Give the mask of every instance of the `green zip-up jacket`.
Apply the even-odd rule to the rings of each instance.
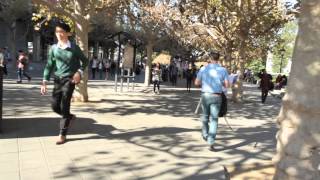
[[[49,81],[51,73],[54,69],[54,75],[61,78],[71,76],[80,70],[80,71],[84,71],[88,64],[88,60],[83,53],[79,47],[79,46],[72,42],[71,43],[71,48],[62,49],[57,46],[57,44],[53,45],[50,49],[48,55],[48,61],[45,67],[44,72],[44,80]]]

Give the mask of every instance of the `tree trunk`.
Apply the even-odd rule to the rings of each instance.
[[[39,62],[41,61],[40,57],[41,53],[41,39],[40,34],[34,31],[33,34],[33,61],[35,62]]]
[[[112,47],[110,51],[110,59],[113,63],[114,61],[114,53],[115,49]]]
[[[237,81],[232,89],[232,100],[235,102],[241,102],[243,99],[243,77],[245,62],[245,53],[244,40],[241,40],[239,51],[238,60],[238,65],[239,65],[238,69],[240,70],[240,74]]]
[[[153,47],[154,45],[152,41],[149,41],[146,48],[147,48],[147,58],[145,70],[145,80],[144,84],[145,86],[149,86],[150,84],[151,69],[152,63],[152,59]]]
[[[16,60],[17,62],[16,54],[17,56],[16,49],[16,21],[15,21],[11,23],[7,26],[6,30],[7,28],[8,41],[6,41],[10,44],[8,46],[10,54],[10,58],[12,59],[12,67],[15,68],[16,68]]]
[[[262,57],[261,57],[264,67],[266,67],[267,63],[269,50],[266,48],[263,50]]]
[[[319,84],[320,74],[320,53],[319,49],[320,43],[319,39],[320,35],[320,10],[320,1],[315,0],[302,1],[301,14],[299,21],[299,31],[295,45],[292,62],[292,68],[286,95],[283,100],[283,105],[277,120],[280,126],[277,136],[277,153],[273,160],[276,165],[276,172],[274,176],[274,180],[315,180],[319,179],[320,175],[320,115],[319,111],[320,107],[320,88]]]
[[[76,37],[77,43],[87,57],[88,57],[88,36],[89,24],[88,20],[84,18],[84,16],[85,8],[84,1],[82,0],[75,0],[75,14],[76,14],[78,18],[75,22],[75,27]],[[87,89],[88,77],[88,67],[87,67],[84,72],[82,80],[84,80],[78,85],[77,86],[75,92],[73,96],[73,100],[75,101],[88,102],[88,93]]]

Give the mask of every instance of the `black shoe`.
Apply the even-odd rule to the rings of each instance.
[[[203,140],[207,141],[207,137],[202,136]]]
[[[22,81],[17,81],[17,83],[22,83]]]
[[[214,147],[214,145],[210,145],[209,150],[213,152],[217,151],[216,150]]]
[[[29,83],[31,81],[31,77],[29,77],[28,79]]]

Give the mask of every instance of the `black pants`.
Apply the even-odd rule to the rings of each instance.
[[[5,65],[4,64],[3,69],[4,75],[8,75],[7,66]]]
[[[97,69],[98,68],[92,68],[92,79],[95,79],[95,73]]]
[[[156,80],[154,82],[153,80],[154,88],[154,92],[156,92],[156,86],[157,88],[159,93],[160,89],[160,81]]]
[[[62,118],[60,121],[60,135],[66,136],[70,122],[74,115],[73,116],[70,112],[70,104],[72,95],[75,88],[75,84],[72,81],[71,77],[60,78],[56,77],[55,76],[54,83],[54,87],[52,97],[52,110],[62,116]]]
[[[261,98],[263,104],[266,100],[268,94],[268,90],[262,90],[261,93],[262,91]]]
[[[172,85],[175,86],[176,86],[177,82],[177,75],[172,75]]]
[[[192,82],[192,78],[188,78],[186,79],[187,85],[187,91],[189,91],[189,93],[191,88]]]

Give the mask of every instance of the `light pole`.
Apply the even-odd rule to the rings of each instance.
[[[280,71],[279,71],[281,75],[282,71],[282,67],[284,56],[285,50],[283,46],[279,51],[280,51],[281,58],[280,61]]]

